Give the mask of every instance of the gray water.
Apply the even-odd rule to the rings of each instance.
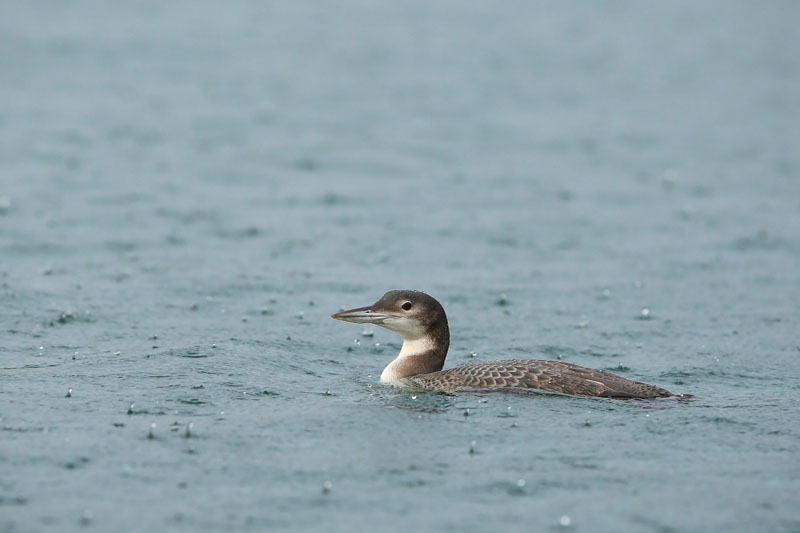
[[[797,2],[719,2],[492,3],[450,2],[2,2],[0,33],[0,531],[302,531],[800,531],[800,329],[800,45]],[[454,339],[447,365],[506,357],[563,359],[697,396],[693,401],[630,402],[541,395],[411,393],[380,386],[377,376],[399,349],[399,339],[388,331],[332,321],[331,312],[368,304],[394,287],[426,290],[445,303]]]

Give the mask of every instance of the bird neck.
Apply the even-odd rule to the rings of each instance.
[[[443,368],[449,346],[449,330],[446,320],[440,327],[429,330],[425,336],[414,339],[405,339],[400,352],[397,356],[384,370],[381,375],[381,381],[385,383],[394,383],[409,377],[438,371]]]

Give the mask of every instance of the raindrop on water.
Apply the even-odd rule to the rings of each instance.
[[[668,168],[663,172],[662,179],[662,188],[665,190],[674,190],[676,186],[678,179],[679,175],[677,170],[673,168]]]

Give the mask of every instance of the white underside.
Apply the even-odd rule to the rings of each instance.
[[[431,339],[427,337],[414,340],[404,340],[401,350],[397,357],[384,369],[380,377],[381,383],[397,386],[405,385],[401,382],[402,377],[399,373],[399,369],[403,360],[413,355],[426,352],[432,349],[435,346]]]

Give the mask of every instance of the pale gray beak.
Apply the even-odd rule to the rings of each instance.
[[[391,318],[395,318],[394,315],[373,311],[371,306],[366,306],[336,313],[330,316],[334,319],[355,323],[370,323],[380,325],[386,320]]]

